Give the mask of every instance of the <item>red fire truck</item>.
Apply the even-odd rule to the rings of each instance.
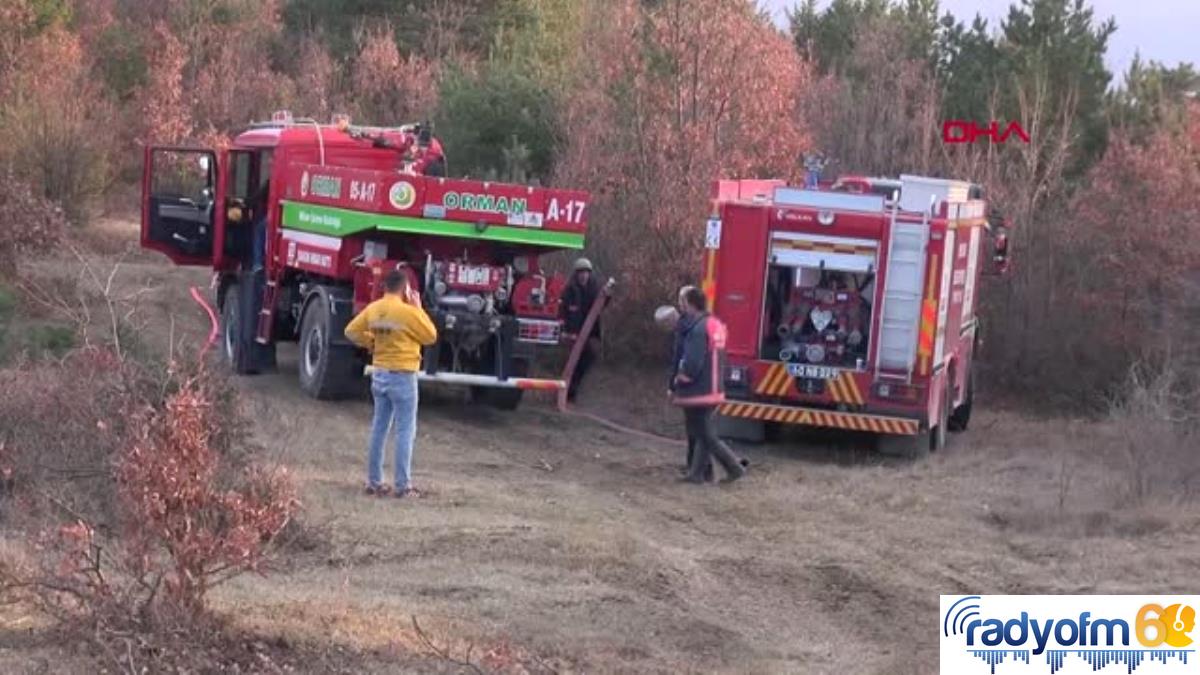
[[[299,380],[304,391],[318,398],[341,397],[361,389],[365,355],[346,340],[342,331],[353,315],[382,294],[382,278],[387,269],[405,269],[438,329],[439,341],[425,352],[420,380],[468,385],[479,400],[504,408],[516,408],[525,389],[563,389],[563,380],[528,377],[536,350],[560,344],[559,297],[565,280],[542,271],[538,257],[552,251],[582,248],[587,227],[588,194],[578,191],[446,178],[442,148],[426,126],[380,127],[352,126],[344,115],[324,125],[280,112],[270,122],[252,125],[223,150],[157,146],[146,149],[143,186],[142,246],[164,253],[177,264],[212,267],[221,317],[224,354],[237,373],[255,373],[274,367],[277,342],[299,341]]]
[[[866,431],[877,434],[881,452],[912,456],[945,446],[948,432],[966,429],[973,404],[973,365],[980,327],[976,314],[980,275],[986,265],[1004,266],[1006,254],[1002,223],[989,223],[981,189],[967,182],[902,175],[899,180],[860,178],[840,181],[829,189],[800,189],[775,181],[716,181],[712,194],[714,210],[707,224],[704,287],[716,313],[728,325],[727,401],[720,409],[723,430],[733,436],[761,438],[767,425],[783,423]]]

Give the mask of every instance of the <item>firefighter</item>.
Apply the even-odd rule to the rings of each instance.
[[[563,330],[568,339],[578,339],[578,335],[594,302],[602,296],[600,284],[593,275],[593,264],[586,258],[580,258],[574,262],[572,278],[563,293],[560,308],[560,317],[564,323]],[[568,400],[573,402],[578,392],[579,386],[594,362],[601,334],[600,322],[598,318],[581,352],[568,387]]]
[[[724,401],[724,382],[721,376],[725,354],[725,326],[707,311],[707,298],[701,290],[693,286],[686,286],[678,292],[680,316],[677,327],[669,394],[672,403],[683,408],[689,444],[689,466],[683,481],[702,484],[711,479],[713,456],[721,464],[727,476],[721,481],[727,483],[740,479],[747,471],[747,463],[738,457],[716,434],[714,415],[718,405]]]
[[[409,279],[404,270],[397,268],[389,272],[385,279],[386,295],[370,304],[347,325],[344,335],[355,344],[371,352],[373,368],[371,386],[374,403],[374,414],[369,445],[367,495],[387,496],[394,489],[382,483],[383,451],[389,424],[395,433],[394,493],[397,498],[417,494],[410,481],[413,443],[416,435],[418,396],[417,372],[420,366],[421,347],[433,344],[437,339],[436,328],[422,306],[419,293],[409,285]]]

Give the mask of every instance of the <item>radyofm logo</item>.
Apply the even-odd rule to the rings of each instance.
[[[1122,666],[1119,670],[1131,673],[1146,661],[1148,673],[1198,672],[1192,635],[1196,621],[1196,607],[1200,605],[1200,598],[1193,596],[1158,597],[1154,596],[941,596],[941,672],[997,672],[997,667],[1011,659],[1002,672],[1028,672],[1028,667],[1051,673],[1094,672],[1113,664]]]

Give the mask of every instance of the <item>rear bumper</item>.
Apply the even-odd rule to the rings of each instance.
[[[557,380],[521,377],[512,377],[502,380],[494,376],[458,373],[438,372],[431,375],[422,371],[418,373],[419,381],[424,382],[437,382],[449,384],[493,387],[498,388],[512,388],[526,390],[560,390],[566,388],[567,383],[562,380]]]
[[[916,435],[919,431],[919,422],[914,419],[862,413],[850,413],[795,406],[786,406],[746,402],[730,400],[719,406],[718,412],[725,416],[783,423],[853,430],[885,434],[906,435]]]
[[[440,372],[429,374],[423,371],[417,371],[419,382],[434,382],[447,384],[491,387],[500,388],[512,388],[526,390],[548,390],[555,391],[567,388],[566,381],[560,380],[520,377],[512,377],[502,380],[494,376],[475,374]],[[364,374],[370,376],[374,370],[374,366],[366,366]]]

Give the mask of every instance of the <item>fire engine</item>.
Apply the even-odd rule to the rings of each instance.
[[[385,270],[404,269],[439,331],[439,341],[423,353],[421,379],[469,386],[476,398],[501,408],[515,408],[527,389],[563,389],[564,380],[529,377],[530,366],[538,350],[558,345],[562,337],[558,309],[564,279],[542,270],[539,257],[553,251],[582,248],[587,228],[588,195],[581,191],[445,178],[446,160],[428,125],[389,127],[355,126],[343,115],[327,125],[283,111],[237,135],[226,150],[152,145],[145,150],[141,246],[164,253],[176,264],[212,267],[225,357],[237,373],[250,374],[274,368],[277,343],[297,340],[300,387],[316,398],[344,397],[361,389],[365,358],[342,334],[351,316],[382,295]]]
[[[825,188],[801,189],[778,181],[718,180],[712,188],[713,210],[706,229],[703,286],[715,313],[728,325],[726,383],[727,401],[719,410],[724,434],[760,441],[768,426],[782,423],[856,430],[877,434],[882,453],[912,456],[945,446],[948,432],[966,430],[974,400],[974,359],[979,340],[978,297],[983,268],[1001,270],[1007,263],[1005,223],[989,216],[981,188],[968,182],[905,175],[897,179],[845,178]]]

